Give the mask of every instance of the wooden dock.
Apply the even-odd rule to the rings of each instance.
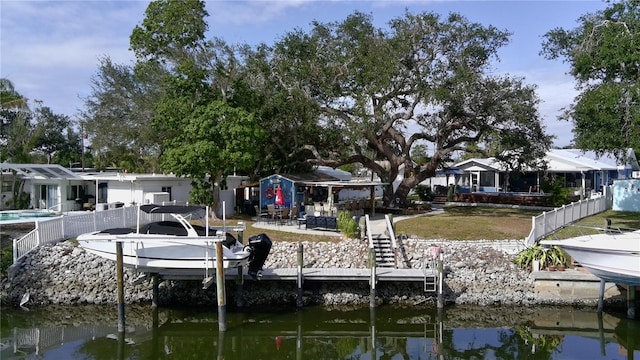
[[[350,268],[302,268],[302,276],[305,281],[368,281],[371,277],[371,269],[363,268],[356,269]],[[376,268],[376,279],[380,282],[423,282],[426,280],[432,283],[436,282],[437,277],[437,273],[435,269],[406,269],[384,268]],[[275,269],[264,269],[262,273],[261,281],[297,281],[298,277],[298,268],[277,268]],[[195,280],[202,279],[206,275],[201,271],[197,273],[175,272],[160,273],[161,278],[167,280]],[[225,270],[225,278],[232,281],[236,279],[238,274],[236,269],[229,269]],[[244,274],[245,281],[251,279],[247,274],[245,269]],[[215,270],[212,270],[210,276],[215,276]]]

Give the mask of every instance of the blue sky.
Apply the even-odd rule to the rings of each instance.
[[[495,1],[423,0],[419,1],[385,0],[374,1],[259,0],[255,1],[207,1],[209,35],[223,38],[229,43],[272,43],[294,28],[308,29],[313,19],[322,22],[339,21],[357,10],[372,15],[377,26],[384,28],[389,20],[401,16],[407,8],[410,13],[433,12],[445,15],[451,12],[459,12],[472,21],[512,32],[510,43],[499,51],[500,62],[495,64],[495,73],[523,77],[526,83],[536,85],[542,102],[539,109],[549,133],[557,137],[554,145],[567,146],[572,138],[570,122],[556,120],[562,108],[569,105],[576,94],[573,79],[567,75],[568,65],[558,61],[550,61],[539,56],[543,34],[556,27],[568,29],[576,28],[578,16],[604,9],[607,4],[599,0]],[[1,0],[0,5],[0,77],[10,79],[18,91],[32,101],[40,100],[54,112],[74,117],[83,105],[82,99],[91,92],[90,79],[97,71],[100,56],[108,56],[117,63],[128,64],[133,63],[133,55],[128,49],[131,30],[143,20],[148,1],[67,1]]]

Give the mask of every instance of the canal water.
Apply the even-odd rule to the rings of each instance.
[[[0,359],[11,359],[294,359],[571,359],[640,359],[640,321],[627,320],[622,314],[598,313],[592,308],[579,309],[564,307],[483,307],[451,306],[439,311],[431,308],[400,308],[383,305],[373,310],[311,307],[299,309],[256,309],[227,311],[227,330],[220,332],[217,320],[217,308],[161,308],[155,311],[147,305],[126,306],[126,333],[117,333],[117,306],[101,306],[52,306],[35,309],[1,308]]]

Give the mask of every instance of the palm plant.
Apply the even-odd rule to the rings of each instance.
[[[538,261],[541,269],[553,265],[559,265],[566,266],[568,261],[568,257],[564,251],[559,247],[554,245],[548,248],[538,244],[524,250],[519,253],[514,261],[520,268],[527,269],[532,269],[534,261]]]

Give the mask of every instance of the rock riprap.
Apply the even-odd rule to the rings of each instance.
[[[522,246],[521,241],[454,241],[403,239],[406,256],[399,262],[403,264],[410,263],[412,268],[422,268],[426,259],[430,257],[430,246],[437,245],[443,250],[445,275],[444,298],[447,303],[488,305],[493,304],[536,304],[533,281],[527,272],[515,266],[512,261]],[[66,241],[51,245],[40,246],[21,259],[0,281],[2,304],[18,304],[26,292],[30,295],[28,305],[71,304],[111,304],[116,302],[116,263],[90,254],[72,242]],[[298,246],[303,245],[305,267],[328,268],[366,268],[368,256],[367,242],[351,239],[345,239],[332,242],[274,242],[264,268],[296,268]],[[306,282],[304,292],[305,304],[344,305],[369,304],[369,286],[364,282],[326,283]],[[165,281],[160,284],[158,303],[163,304],[216,304],[215,285],[204,291],[199,281]],[[279,303],[296,303],[296,286],[289,282],[262,282],[246,281],[243,290],[243,301],[246,306]],[[422,283],[380,283],[377,290],[378,302],[415,305],[435,303],[434,293],[424,293]],[[131,280],[139,276],[134,269],[125,268],[125,300],[128,304],[151,301],[152,289],[150,278],[134,286]],[[228,281],[227,304],[235,305],[235,282]]]

